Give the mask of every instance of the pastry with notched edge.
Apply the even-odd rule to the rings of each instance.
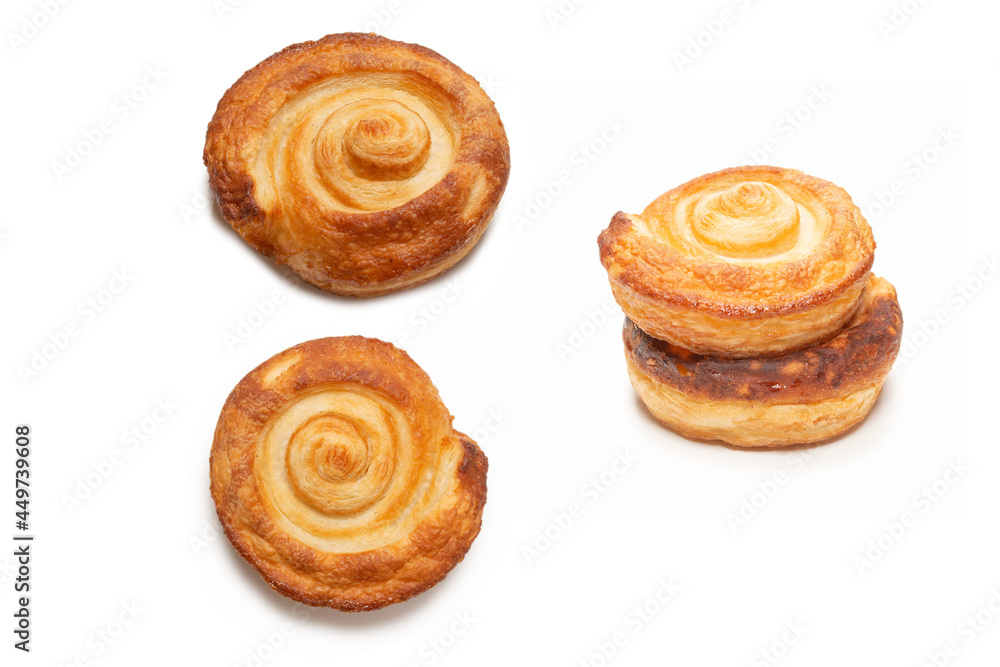
[[[217,426],[210,459],[211,491],[224,532],[236,550],[256,569],[273,590],[306,604],[354,612],[376,609],[411,598],[436,584],[463,559],[479,532],[486,496],[487,457],[469,437],[453,429],[451,416],[427,374],[404,352],[383,341],[355,336],[313,340],[295,346],[268,359],[240,381],[225,402]]]
[[[433,50],[371,34],[346,33],[290,46],[247,71],[223,96],[208,127],[204,155],[211,185],[226,221],[257,251],[287,265],[304,280],[335,294],[367,298],[405,289],[429,280],[460,261],[483,235],[506,187],[510,166],[509,149],[504,127],[491,99],[472,76]]]

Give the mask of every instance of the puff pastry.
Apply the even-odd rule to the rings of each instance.
[[[211,453],[211,491],[223,529],[235,548],[277,592],[307,604],[349,611],[371,610],[412,597],[439,582],[464,556],[479,532],[486,493],[487,458],[472,440],[452,428],[452,418],[427,375],[405,353],[385,342],[360,337],[318,339],[297,345],[267,360],[239,382],[222,408]]]
[[[509,150],[504,128],[492,102],[474,78],[437,53],[420,46],[393,41],[376,35],[347,33],[290,46],[249,70],[225,93],[208,128],[204,156],[212,187],[226,220],[257,251],[287,265],[308,282],[336,294],[367,297],[407,288],[428,280],[458,262],[482,236],[505,190],[509,172]]]
[[[902,316],[893,286],[885,280],[871,275],[861,304],[848,324],[835,338],[810,348],[770,358],[740,359],[703,356],[654,338],[626,319],[623,335],[629,376],[637,393],[655,417],[679,434],[692,438],[723,441],[744,447],[779,446],[816,442],[837,436],[862,420],[870,411],[899,350],[902,330]]]
[[[608,273],[613,293],[628,317],[649,335],[701,354],[739,358],[782,354],[830,339],[845,325],[859,305],[873,260],[875,244],[869,226],[847,193],[833,184],[795,170],[767,167],[740,167],[701,176],[662,195],[637,216],[619,212],[599,238],[601,261]]]

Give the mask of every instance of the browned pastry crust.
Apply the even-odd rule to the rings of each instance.
[[[309,283],[338,294],[367,297],[407,288],[434,277],[460,260],[482,236],[503,194],[509,174],[509,149],[503,126],[493,104],[474,78],[434,51],[371,34],[346,33],[290,46],[245,73],[224,95],[208,128],[204,156],[212,187],[226,220],[257,251],[289,266]]]
[[[220,415],[211,454],[211,492],[225,533],[238,552],[255,567],[274,590],[303,603],[349,611],[372,610],[413,597],[439,582],[465,555],[479,531],[486,497],[487,458],[472,440],[452,428],[452,419],[427,375],[406,354],[388,343],[359,336],[308,341],[275,355],[248,374],[232,391]]]
[[[662,195],[637,216],[619,212],[599,238],[600,254],[615,296],[628,317],[648,334],[702,354],[731,357],[775,356],[821,342],[834,336],[852,316],[859,302],[873,261],[875,245],[870,228],[848,194],[836,185],[794,170],[771,167],[739,167],[701,176]]]
[[[682,435],[702,439],[716,439],[740,446],[779,446],[814,442],[834,437],[855,425],[868,414],[898,353],[902,331],[902,316],[893,286],[883,279],[871,276],[861,305],[848,324],[836,337],[816,346],[771,358],[739,359],[703,356],[651,337],[626,318],[623,335],[629,372],[633,385],[654,416]]]

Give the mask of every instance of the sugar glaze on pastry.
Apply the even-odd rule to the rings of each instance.
[[[704,175],[663,194],[637,216],[619,212],[599,238],[601,261],[607,271],[614,295],[628,317],[646,333],[697,353],[734,358],[777,355],[830,339],[850,320],[861,301],[876,246],[868,224],[847,193],[836,185],[795,170],[772,167],[739,167]]]
[[[902,316],[893,286],[885,280],[871,275],[861,303],[845,328],[830,340],[806,349],[768,358],[740,359],[704,356],[651,337],[627,318],[623,332],[628,371],[633,386],[654,417],[685,437],[722,441],[745,447],[766,447],[815,442],[838,436],[865,418],[874,404],[898,352],[902,333]]]
[[[246,376],[233,390],[221,412],[210,457],[211,490],[224,531],[235,548],[277,592],[307,604],[349,611],[371,610],[410,598],[439,582],[465,555],[479,531],[486,493],[487,458],[472,440],[452,428],[452,419],[427,375],[403,351],[376,339],[348,337],[312,340],[275,355]]]
[[[306,281],[337,294],[365,297],[400,290],[428,280],[458,262],[482,236],[502,196],[509,174],[509,148],[501,120],[493,104],[474,78],[440,55],[428,49],[373,34],[337,34],[285,48],[244,74],[224,95],[208,128],[204,156],[212,187],[226,220],[257,251],[289,266]]]

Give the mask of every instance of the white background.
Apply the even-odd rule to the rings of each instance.
[[[648,3],[590,0],[553,25],[554,2],[328,1],[69,2],[41,19],[41,2],[9,0],[2,11],[3,216],[0,222],[3,299],[2,541],[13,535],[13,426],[28,422],[33,427],[33,652],[12,649],[12,547],[0,547],[4,665],[268,664],[825,665],[868,664],[920,665],[955,641],[945,665],[994,665],[1000,652],[1000,585],[1000,453],[996,431],[997,280],[988,262],[1000,249],[996,212],[999,60],[996,3],[908,1],[898,30],[883,34],[895,7],[889,0],[816,3],[789,0]],[[860,428],[825,446],[788,452],[745,451],[685,440],[656,425],[635,397],[625,371],[618,308],[599,316],[610,296],[595,239],[618,209],[637,213],[662,192],[704,172],[749,162],[768,144],[765,162],[804,170],[845,187],[869,216],[878,245],[874,271],[896,284],[904,313],[907,360],[899,360],[873,413]],[[364,302],[333,297],[283,275],[239,239],[209,202],[201,156],[206,126],[222,93],[247,69],[287,44],[365,27],[435,49],[485,83],[506,125],[513,159],[509,187],[489,231],[472,254],[440,279],[403,293]],[[489,494],[481,533],[464,562],[433,590],[404,604],[361,615],[306,609],[272,592],[220,535],[208,489],[208,456],[217,414],[234,383],[265,358],[304,339],[357,333],[399,342],[434,380],[459,429],[477,435],[490,460]],[[26,380],[19,369],[72,322],[81,330]],[[575,502],[583,514],[530,560],[525,549]],[[225,343],[262,300],[279,297],[271,315],[236,347]],[[587,481],[607,470],[621,451],[635,460],[592,503]],[[627,615],[671,579],[681,590],[640,624]],[[110,129],[69,174],[55,171],[103,120]],[[92,319],[81,302],[100,297],[117,269],[132,278]],[[967,469],[931,503],[916,498],[954,465]],[[159,398],[178,406],[154,431],[149,420]],[[123,444],[123,433],[143,426],[152,431],[134,450]],[[565,169],[571,183],[553,198],[544,187]],[[674,58],[698,39],[706,46],[682,67]],[[91,475],[118,449],[121,459],[105,479]],[[744,526],[731,522],[745,501],[759,505]],[[119,634],[116,619],[133,603],[142,610]],[[618,631],[626,640],[608,660],[599,651]],[[882,209],[873,206],[896,179],[901,194]],[[885,532],[908,511],[915,518],[898,538]],[[927,152],[934,163],[914,173],[913,156]],[[90,475],[89,498],[67,505]],[[978,632],[964,620],[984,609]],[[859,563],[881,538],[870,568]],[[933,145],[942,130],[958,138]]]

